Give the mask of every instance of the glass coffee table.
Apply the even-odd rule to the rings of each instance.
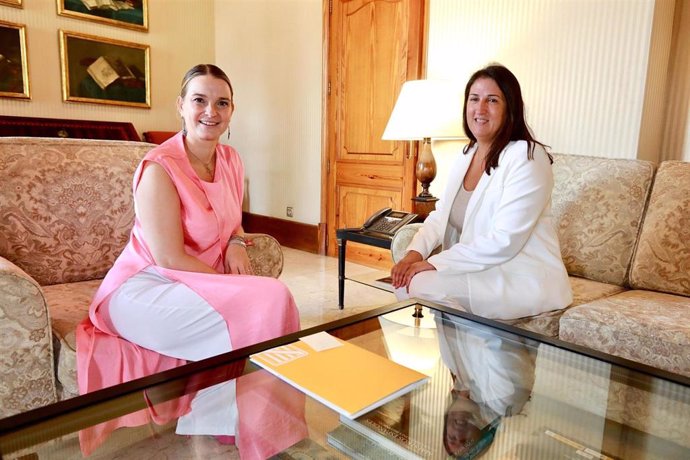
[[[167,459],[252,458],[307,459],[355,458],[390,459],[404,458],[573,459],[690,459],[690,378],[675,375],[434,304],[414,299],[397,303],[141,379],[0,420],[0,454],[2,459],[58,459],[83,458],[79,438],[94,440],[94,434],[107,433],[89,447],[88,458],[163,458]],[[351,421],[251,363],[247,356],[322,330],[430,376],[428,383]],[[222,443],[212,436],[175,435],[177,420],[165,412],[201,389],[233,384],[240,415],[238,446]],[[156,422],[118,429],[109,434],[104,429],[112,421],[136,412],[155,415]],[[386,375],[362,375],[361,379],[385,379]]]

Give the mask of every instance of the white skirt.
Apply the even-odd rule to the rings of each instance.
[[[232,345],[227,325],[223,317],[204,299],[184,284],[164,277],[151,266],[124,282],[110,297],[106,313],[118,334],[126,340],[164,355],[191,361],[195,361],[231,351]],[[177,434],[235,435],[238,418],[235,379],[198,391],[191,404],[191,411],[178,419]]]

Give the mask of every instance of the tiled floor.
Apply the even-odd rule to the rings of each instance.
[[[376,307],[388,304],[397,301],[392,293],[368,286],[349,280],[345,280],[345,287],[344,310],[339,310],[338,305],[338,275],[337,258],[318,255],[284,247],[284,271],[280,278],[291,290],[300,312],[302,329],[364,311]],[[348,262],[346,266],[346,276],[351,277],[367,277],[367,275],[387,275],[380,270]]]

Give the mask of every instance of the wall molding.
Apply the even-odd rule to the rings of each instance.
[[[288,247],[313,253],[325,254],[325,239],[326,235],[325,224],[312,225],[273,217],[243,212],[242,217],[242,223],[244,230],[248,233],[266,233],[276,238],[281,245]]]

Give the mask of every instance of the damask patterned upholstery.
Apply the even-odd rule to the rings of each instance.
[[[40,286],[28,274],[6,259],[0,256],[0,418],[56,402],[56,386],[53,362],[52,338],[49,318]]]
[[[58,393],[59,349],[53,349],[53,342],[60,343],[63,337],[51,328],[53,317],[62,315],[45,298],[41,286],[102,278],[110,267],[128,239],[133,217],[131,182],[134,170],[141,158],[153,145],[132,141],[5,137],[0,139],[0,256],[6,260],[0,275],[0,329],[3,338],[0,342],[0,373],[3,382],[0,393],[0,415],[8,415],[54,402]],[[83,319],[89,303],[78,305]]]
[[[44,286],[43,290],[47,303],[50,307],[52,329],[53,333],[53,346],[56,362],[57,386],[58,396],[60,400],[78,395],[78,385],[76,375],[76,342],[75,331],[77,324],[87,316],[90,303],[93,296],[100,285],[101,280],[91,280],[89,281]]]
[[[684,375],[690,376],[690,270],[690,163],[668,161],[661,164],[655,177],[654,184],[630,272],[630,286],[636,289],[573,308],[564,314],[560,321],[561,339]]]
[[[624,287],[616,285],[589,280],[570,275],[569,279],[573,293],[573,302],[566,309],[547,312],[534,316],[519,318],[511,320],[498,320],[504,323],[512,325],[553,338],[559,337],[559,327],[561,317],[568,308],[597,299],[607,297],[625,291]]]
[[[611,354],[690,377],[690,323],[688,319],[690,312],[690,298],[651,291],[632,290],[569,309],[560,319],[560,339]]]
[[[74,327],[87,315],[90,302],[103,277],[126,244],[133,221],[132,178],[136,165],[153,144],[131,141],[6,137],[0,141],[0,418],[45,405],[77,394]],[[278,277],[283,267],[283,255],[279,243],[267,234],[250,234],[248,252],[255,274]]]
[[[554,187],[552,199],[553,214],[557,222],[562,255],[568,274],[616,285],[625,285],[631,260],[652,182],[655,166],[647,161],[601,158],[574,155],[554,154]]]
[[[282,272],[284,261],[283,253],[279,242],[272,236],[265,234],[246,233],[246,238],[249,243],[247,247],[247,251],[253,271],[257,275],[278,278]]]
[[[686,296],[690,296],[690,163],[677,161],[667,161],[662,163],[656,175],[654,186],[630,274],[630,283],[633,288],[667,292]]]
[[[42,286],[101,278],[112,265],[127,241],[133,220],[132,179],[134,171],[141,158],[152,148],[151,144],[137,142],[75,139],[25,138],[1,138],[0,143],[0,174],[3,184],[0,195],[0,254],[24,270]]]
[[[393,262],[396,263],[400,261],[405,255],[406,251],[414,236],[423,225],[423,223],[414,223],[403,226],[395,233],[391,241],[391,254]]]

